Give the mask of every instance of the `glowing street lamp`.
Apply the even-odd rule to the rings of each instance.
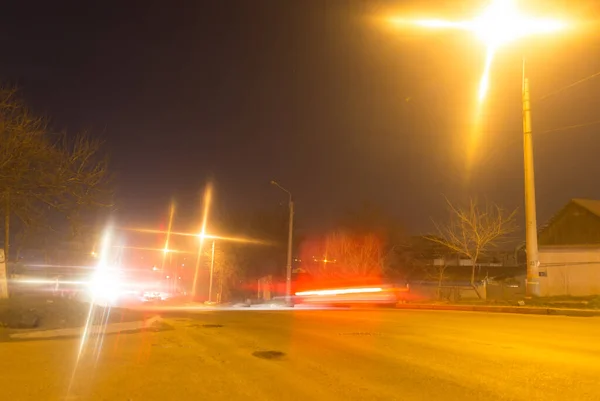
[[[522,38],[539,34],[545,34],[560,31],[566,27],[566,23],[552,19],[528,17],[520,13],[515,0],[493,0],[481,15],[471,20],[461,21],[450,21],[430,19],[412,21],[419,27],[439,29],[448,28],[469,31],[475,34],[486,46],[486,56],[484,69],[479,83],[478,98],[481,104],[485,98],[489,87],[489,78],[492,61],[497,50],[502,46]],[[527,283],[526,292],[528,296],[540,296],[539,279],[539,262],[537,236],[537,227],[532,134],[530,108],[529,83],[523,70],[522,96],[523,112],[524,157],[526,231]]]
[[[201,252],[204,241],[206,238],[212,239],[211,250],[211,261],[210,266],[209,281],[208,302],[212,302],[212,295],[213,281],[214,271],[215,249],[215,239],[220,238],[215,235],[205,234],[204,228],[198,236],[200,243],[200,248],[198,254],[197,262],[196,267],[196,271],[198,272],[201,255]],[[195,282],[197,281],[197,273],[196,273]]]
[[[212,200],[212,185],[209,183],[206,187],[204,192],[203,201],[203,212],[202,219],[201,228],[199,236],[200,240],[197,257],[194,277],[192,287],[192,298],[195,298],[197,294],[197,285],[199,274],[201,255],[205,237],[208,218],[210,207]]]
[[[164,267],[167,255],[168,254],[170,253],[169,246],[173,220],[175,212],[175,205],[172,201],[170,206],[169,213],[169,217],[168,226],[165,243],[163,251],[162,266],[163,270],[165,268]]]
[[[463,21],[449,21],[434,19],[426,19],[413,21],[417,26],[436,29],[443,28],[457,29],[473,32],[486,46],[486,57],[484,69],[479,85],[478,96],[480,102],[485,99],[489,86],[489,75],[494,55],[500,47],[516,40],[533,35],[553,33],[565,29],[566,25],[563,21],[552,19],[528,17],[520,13],[515,0],[493,0],[481,15],[471,20]]]

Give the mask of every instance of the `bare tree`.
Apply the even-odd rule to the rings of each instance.
[[[447,224],[435,224],[437,233],[426,237],[430,241],[444,246],[451,252],[469,259],[471,263],[471,273],[470,284],[480,296],[475,287],[475,273],[477,264],[480,258],[492,248],[497,247],[510,234],[516,230],[515,218],[516,210],[508,213],[497,205],[488,203],[481,207],[473,198],[466,207],[457,207],[446,198],[450,213],[450,218]]]
[[[213,294],[216,294],[217,303],[227,299],[231,293],[236,280],[240,278],[242,272],[237,261],[235,245],[217,241],[215,244],[215,251],[213,256],[211,245],[203,247],[202,259],[206,270],[210,269],[211,261],[213,264]]]
[[[308,262],[314,257],[314,261],[308,264],[308,269],[313,276],[324,277],[364,277],[381,275],[383,271],[384,254],[382,241],[374,234],[351,234],[345,231],[335,231],[319,241],[315,241],[310,248],[306,247],[303,252],[306,256],[302,257]]]
[[[436,280],[437,284],[437,296],[438,300],[442,300],[442,289],[446,276],[445,272],[446,272],[448,265],[446,258],[441,258],[438,263],[433,263],[430,274],[432,278]]]
[[[43,171],[53,157],[51,144],[45,140],[46,122],[42,119],[32,116],[18,96],[14,89],[0,88],[0,187],[2,188],[1,205],[4,212],[4,248],[6,260],[8,256],[10,233],[10,222],[11,212],[16,206],[22,209],[31,207],[30,202],[21,202],[23,197],[29,198],[36,189],[36,183],[40,183],[47,172]]]
[[[76,216],[87,208],[101,206],[111,206],[112,197],[106,159],[100,156],[101,144],[85,135],[78,136],[71,140],[65,135],[54,135],[50,133],[46,120],[32,114],[13,88],[0,87],[0,211],[4,218],[4,252],[6,261],[10,260],[10,241],[13,228],[10,220],[15,216],[24,229],[36,226],[49,214],[59,212],[68,217],[70,221],[76,221]]]

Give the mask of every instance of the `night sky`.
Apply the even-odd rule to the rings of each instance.
[[[523,207],[521,113],[520,109],[521,55],[526,54],[532,90],[538,210],[540,223],[573,197],[600,198],[600,136],[600,124],[544,134],[544,130],[599,121],[600,76],[540,102],[537,98],[600,70],[600,6],[594,1],[546,1],[526,2],[538,12],[558,13],[587,22],[579,30],[555,37],[529,39],[500,51],[492,71],[492,84],[484,115],[483,129],[472,167],[466,168],[466,146],[484,54],[482,45],[465,33],[414,32],[391,26],[384,17],[394,15],[458,18],[471,16],[484,3],[475,1],[225,0],[203,1],[120,1],[88,2],[15,2],[0,11],[0,80],[18,84],[34,109],[51,117],[54,129],[86,130],[105,139],[117,175],[119,219],[142,224],[157,221],[166,212],[169,199],[177,198],[181,215],[191,214],[199,203],[199,192],[210,177],[215,181],[218,203],[232,209],[277,208],[286,196],[268,183],[274,178],[294,193],[300,225],[310,229],[326,228],[346,210],[367,199],[402,220],[411,232],[421,232],[430,228],[430,219],[445,216],[443,194],[456,201],[471,195],[486,197],[508,208]]]

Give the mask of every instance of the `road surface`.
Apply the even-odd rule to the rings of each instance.
[[[101,348],[97,338],[90,338],[76,366],[79,339],[71,339],[0,343],[0,390],[5,400],[108,400],[112,401],[191,400],[462,400],[600,400],[600,318],[396,310],[378,310],[280,311],[249,310],[201,312],[192,315],[164,316],[172,330],[105,336]]]

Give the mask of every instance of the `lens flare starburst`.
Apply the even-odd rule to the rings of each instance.
[[[479,85],[478,98],[481,103],[485,98],[489,87],[489,79],[493,58],[498,49],[507,44],[528,36],[551,33],[565,29],[566,23],[556,19],[531,17],[524,14],[519,10],[515,0],[494,0],[489,5],[480,15],[471,20],[459,21],[449,21],[437,19],[421,19],[413,21],[416,26],[431,29],[456,29],[469,31],[476,35],[486,46],[486,54],[484,68]]]

